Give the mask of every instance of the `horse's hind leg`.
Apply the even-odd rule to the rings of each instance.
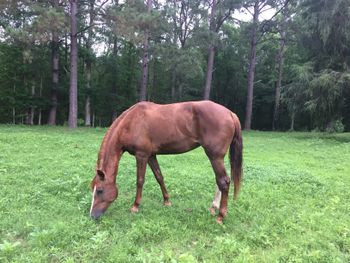
[[[217,185],[219,189],[221,192],[221,198],[220,203],[219,214],[217,217],[217,221],[220,225],[221,224],[224,217],[226,216],[227,212],[227,203],[229,188],[230,180],[226,173],[225,167],[224,164],[224,158],[210,158],[211,163],[213,167],[215,173]]]
[[[169,201],[169,195],[167,191],[161,171],[156,157],[155,155],[149,158],[148,163],[152,170],[156,179],[160,186],[163,196],[164,201],[164,205],[169,206],[172,204]]]
[[[220,205],[221,197],[221,192],[218,187],[219,186],[216,186],[216,190],[212,204],[212,205],[209,209],[210,213],[213,215],[217,214],[216,213],[216,210],[218,210]]]

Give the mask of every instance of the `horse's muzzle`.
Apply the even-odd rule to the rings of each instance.
[[[98,219],[102,214],[103,216],[104,211],[102,210],[95,210],[97,211],[92,211],[90,214],[91,218],[95,220]]]

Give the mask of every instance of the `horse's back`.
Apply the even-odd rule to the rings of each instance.
[[[191,137],[197,137],[204,134],[211,136],[221,132],[226,132],[233,129],[233,124],[232,119],[237,116],[224,106],[208,100],[203,101],[193,101],[168,104],[158,104],[150,102],[138,102],[133,108],[133,114],[130,114],[130,119],[135,122],[139,129],[143,129],[145,127],[153,133],[161,132],[164,133],[172,134],[171,130],[177,130]]]
[[[188,151],[201,145],[205,148],[216,148],[212,145],[222,148],[226,151],[228,146],[232,139],[233,133],[232,112],[223,106],[210,101],[192,101],[169,104],[159,104],[148,102],[142,102],[135,104],[126,116],[123,129],[124,129],[122,136],[126,144],[130,144],[126,148],[138,148],[147,149],[154,153],[179,153]]]

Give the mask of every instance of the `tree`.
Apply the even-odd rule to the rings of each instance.
[[[212,96],[211,99],[227,107],[240,116],[243,116],[245,109],[246,79],[247,81],[246,72],[247,37],[244,33],[245,28],[243,26],[239,27],[227,23],[222,26],[222,40],[221,40],[216,53],[215,64],[215,70],[213,74]]]
[[[350,108],[346,102],[350,99],[344,96],[346,90],[349,90],[350,85],[349,80],[350,50],[347,44],[350,40],[350,35],[347,29],[350,25],[350,12],[348,8],[350,1],[348,0],[324,1],[309,0],[301,3],[301,18],[305,28],[300,37],[303,41],[301,44],[308,52],[308,59],[314,61],[313,74],[313,78],[310,83],[308,92],[309,98],[305,106],[311,114],[313,122],[313,126],[322,130],[331,130],[331,126],[337,121],[342,122],[344,116],[345,122],[350,123],[350,118],[346,115],[341,116],[346,107]]]
[[[140,92],[140,96],[139,100],[141,101],[145,101],[146,99],[147,93],[148,75],[149,55],[149,40],[150,34],[149,29],[146,25],[144,40],[143,45],[143,50],[142,69],[142,78]],[[152,9],[152,0],[147,0],[147,12],[150,13]]]
[[[273,117],[272,126],[272,130],[275,130],[277,128],[277,124],[279,116],[280,101],[281,91],[282,77],[283,75],[284,57],[286,43],[286,39],[287,23],[290,15],[289,13],[288,2],[285,0],[282,1],[284,8],[282,12],[282,18],[280,24],[280,28],[278,32],[280,36],[280,45],[277,56],[276,62],[276,66],[277,80],[275,86],[276,86],[275,93],[275,101]]]
[[[70,17],[71,25],[70,38],[71,42],[70,63],[70,79],[69,102],[69,113],[68,124],[70,128],[77,128],[77,123],[78,106],[77,95],[78,92],[77,87],[77,73],[78,75],[77,68],[78,59],[77,30],[77,0],[70,0]]]
[[[210,94],[212,79],[213,70],[215,53],[217,39],[217,35],[223,23],[230,17],[232,13],[238,6],[237,1],[227,0],[228,1],[220,0],[212,0],[210,3],[211,9],[209,23],[209,31],[211,35],[208,50],[208,58],[206,75],[204,89],[204,96],[203,96],[206,100],[210,98]]]
[[[141,67],[142,75],[139,96],[139,100],[146,100],[147,96],[148,72],[148,67],[151,60],[150,52],[151,48],[151,43],[154,44],[153,40],[157,39],[161,33],[164,22],[159,12],[152,9],[152,0],[147,0],[146,5],[143,1],[137,0],[136,1],[130,0],[123,3],[125,4],[111,6],[108,11],[108,20],[114,33],[119,36],[139,47],[140,45],[142,48],[142,62]]]
[[[204,17],[204,10],[201,9],[202,0],[183,0],[179,1],[173,0],[169,6],[165,6],[166,13],[169,17],[170,35],[168,42],[169,44],[165,46],[162,55],[169,64],[167,67],[171,74],[171,100],[174,101],[183,99],[185,89],[188,85],[190,75],[201,77],[202,73],[202,55],[192,47],[203,40],[194,39],[196,33],[200,32],[201,23]]]
[[[290,74],[289,78],[294,80],[286,85],[281,94],[281,99],[284,104],[286,104],[290,117],[290,129],[292,132],[295,128],[295,123],[296,115],[302,112],[305,108],[304,106],[307,101],[308,94],[308,88],[312,79],[312,67],[313,67],[312,63],[307,63],[303,64],[294,64],[290,66],[289,74]]]
[[[309,87],[308,94],[309,99],[305,104],[307,111],[308,109],[314,118],[316,126],[322,130],[332,130],[334,124],[337,120],[341,119],[340,112],[341,114],[341,109],[344,105],[344,101],[343,94],[344,87],[350,87],[350,73],[342,73],[332,70],[326,69],[314,75]]]
[[[55,125],[56,121],[58,101],[59,77],[59,61],[60,53],[59,55],[60,46],[59,33],[65,29],[65,20],[64,13],[60,10],[60,6],[59,0],[53,0],[52,11],[47,13],[51,19],[48,20],[52,22],[47,26],[51,27],[51,32],[52,36],[51,40],[52,60],[51,64],[52,72],[51,104],[49,113],[48,122],[49,125]],[[41,26],[44,21],[40,21]]]
[[[251,126],[252,115],[253,99],[254,78],[256,61],[257,38],[258,38],[257,34],[259,18],[259,14],[261,10],[260,4],[258,0],[254,2],[253,21],[251,32],[250,51],[249,67],[248,78],[248,87],[246,107],[246,114],[244,128],[246,130],[250,130]]]
[[[87,32],[86,47],[88,55],[87,54],[87,59],[85,60],[86,78],[86,89],[85,110],[85,126],[91,126],[91,100],[90,96],[91,90],[91,85],[92,63],[92,52],[91,48],[92,44],[93,32],[94,14],[94,8],[95,0],[90,0],[89,3],[89,23]]]
[[[263,13],[266,7],[270,7],[268,9],[275,7],[276,1],[274,0],[249,0],[244,3],[244,7],[252,16],[252,22],[250,36],[250,44],[249,61],[248,82],[245,119],[244,129],[249,130],[251,129],[252,118],[253,102],[254,81],[256,65],[257,61],[256,59],[257,47],[259,41],[264,33],[266,33],[269,29],[268,25],[272,20],[282,9],[277,10],[273,17],[263,23],[259,23],[259,17],[261,13]],[[289,0],[285,0],[285,4],[287,4]],[[253,11],[249,10],[253,8]],[[265,29],[265,24],[267,29]]]
[[[152,1],[152,11],[148,9],[145,0],[112,1],[100,0],[70,1],[77,6],[75,34],[68,29],[69,17],[75,18],[67,1],[58,0],[42,1],[17,1],[3,0],[0,6],[0,123],[63,124],[67,119],[67,113],[75,102],[76,116],[84,116],[86,124],[107,126],[123,111],[139,100],[143,76],[147,77],[145,99],[161,103],[203,99],[205,79],[210,84],[206,88],[206,97],[232,109],[243,121],[247,108],[247,97],[251,98],[250,128],[267,130],[273,128],[281,130],[290,128],[297,130],[301,129],[336,130],[343,123],[346,130],[350,129],[350,55],[349,42],[350,12],[348,8],[350,0],[317,0],[290,1],[287,9],[282,8],[288,0],[184,0]],[[252,15],[250,22],[239,21],[231,13],[241,5]],[[276,14],[270,19],[262,21],[262,14],[268,8]],[[260,8],[254,24],[254,7],[257,2]],[[148,48],[144,49],[144,41],[148,40]],[[147,49],[147,60],[142,59]],[[147,73],[142,67],[147,62]],[[247,85],[255,90],[249,93]]]

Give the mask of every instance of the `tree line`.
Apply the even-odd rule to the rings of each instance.
[[[136,102],[145,100],[160,103],[167,103],[190,100],[211,99],[233,110],[240,118],[244,129],[277,130],[303,130],[338,131],[350,130],[350,24],[350,0],[163,0],[127,0],[123,1],[111,0],[24,0],[18,1],[2,0],[0,7],[0,123],[13,123],[67,125],[73,128],[79,126],[107,126],[122,112]]]

